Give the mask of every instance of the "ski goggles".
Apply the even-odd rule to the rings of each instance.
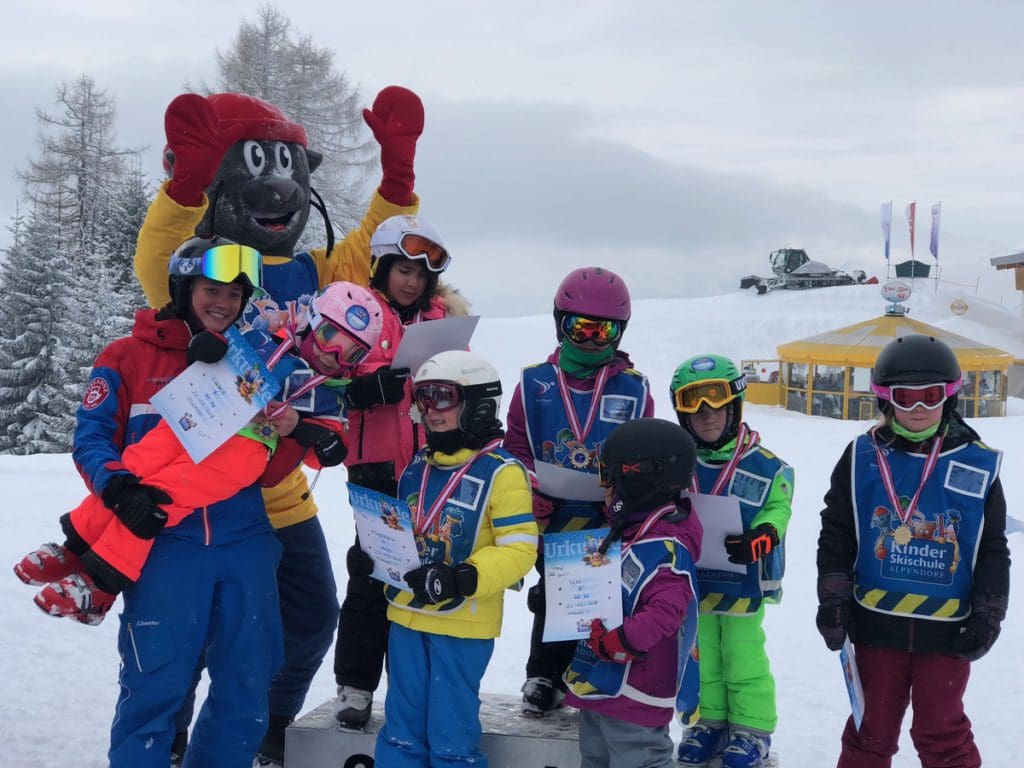
[[[419,234],[407,233],[400,237],[395,246],[402,255],[411,260],[422,261],[431,272],[440,273],[445,271],[451,263],[451,258],[447,250],[442,246]]]
[[[939,383],[916,385],[902,385],[882,386],[871,383],[872,392],[882,399],[891,402],[895,408],[904,411],[910,411],[917,407],[922,407],[927,410],[934,410],[943,406],[947,399],[955,394],[961,389],[962,377],[955,381]]]
[[[424,381],[416,384],[413,389],[413,400],[420,412],[425,414],[428,409],[441,413],[452,410],[468,399],[473,399],[499,396],[502,392],[500,382],[492,382],[481,384],[464,386],[453,382],[443,381]]]
[[[322,352],[335,354],[339,362],[346,365],[354,365],[362,361],[368,354],[370,350],[368,346],[345,329],[325,319],[318,326],[313,332],[313,340]]]
[[[615,343],[620,339],[622,332],[622,323],[616,320],[592,318],[577,314],[563,314],[560,323],[560,331],[571,341],[577,345],[592,340],[596,345],[605,346]]]
[[[714,409],[721,408],[734,399],[745,386],[745,380],[737,379],[731,382],[725,379],[708,379],[681,387],[673,392],[675,410],[682,413],[692,414],[697,412],[703,403]]]
[[[262,254],[252,247],[231,243],[216,246],[208,249],[201,256],[172,258],[169,270],[170,274],[200,276],[222,283],[231,283],[241,276],[245,277],[253,288],[262,287]]]

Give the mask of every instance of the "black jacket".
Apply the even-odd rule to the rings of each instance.
[[[849,636],[855,644],[926,653],[954,653],[954,638],[960,634],[964,621],[954,622],[896,616],[867,609],[852,600]],[[825,497],[825,509],[821,512],[822,526],[818,541],[817,562],[819,578],[826,574],[848,574],[852,581],[857,552],[856,523],[854,517],[851,467],[853,446],[852,442],[846,449],[831,475],[831,486]],[[1006,505],[1001,482],[997,477],[985,499],[984,523],[973,573],[972,606],[983,597],[1008,597],[1010,559],[1006,536]],[[950,422],[942,449],[953,448],[979,439],[978,434],[955,414]],[[878,436],[898,449],[913,453],[927,453],[931,447],[930,440],[920,444],[908,442],[882,427]]]

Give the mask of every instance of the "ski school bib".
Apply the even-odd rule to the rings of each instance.
[[[544,462],[566,469],[593,475],[597,473],[597,457],[600,447],[615,427],[642,415],[648,392],[647,380],[638,372],[626,369],[613,376],[608,375],[609,367],[604,367],[595,380],[594,390],[587,392],[577,392],[568,387],[564,374],[552,363],[544,363],[523,369],[520,383],[528,439],[535,462]],[[602,514],[603,504],[571,499],[560,499],[546,526],[547,533],[601,527],[605,524]]]
[[[883,483],[873,437],[866,433],[855,440],[853,458],[854,507],[859,547],[855,568],[855,599],[866,608],[883,613],[943,621],[960,620],[969,614],[974,565],[983,525],[985,499],[998,474],[1002,453],[975,441],[938,454],[928,482],[920,485],[928,456],[880,447],[890,472],[902,508],[895,511]],[[921,485],[917,505],[906,514],[911,499]]]
[[[597,452],[613,429],[624,422],[638,418],[642,415],[648,392],[646,377],[628,368],[613,376],[607,376],[608,366],[597,377],[593,391],[580,393],[568,387],[560,371],[552,363],[543,363],[523,369],[520,386],[525,413],[527,434],[534,460],[590,474],[597,474]]]
[[[700,607],[701,613],[730,614],[747,614],[756,612],[765,599],[776,601],[781,599],[781,582],[785,569],[785,543],[783,538],[767,557],[749,565],[744,573],[698,568],[697,572],[702,598]],[[744,530],[750,530],[757,515],[767,501],[775,478],[782,472],[785,483],[794,484],[793,468],[764,448],[757,446],[744,455],[737,465],[723,494],[738,498]],[[698,459],[695,471],[698,489],[706,493],[715,486],[724,465],[708,464]]]
[[[623,555],[621,563],[623,616],[632,616],[646,587],[661,568],[670,568],[676,573],[683,574],[689,579],[695,599],[690,602],[684,621],[677,634],[678,653],[676,674],[677,692],[675,698],[657,698],[630,685],[628,679],[633,660],[624,664],[600,660],[583,639],[578,642],[572,662],[563,679],[574,695],[582,699],[603,699],[621,696],[654,707],[673,708],[687,716],[696,710],[699,688],[699,675],[693,655],[696,641],[698,595],[694,576],[695,566],[687,548],[675,539],[659,538],[635,542]]]
[[[425,449],[418,452],[403,473],[398,485],[398,498],[405,500],[413,512],[416,544],[421,563],[459,563],[465,561],[475,549],[478,532],[485,516],[495,476],[504,466],[520,463],[502,448],[494,448],[477,454],[467,464],[444,467],[429,464],[425,457]],[[387,599],[393,604],[407,610],[426,613],[445,613],[459,608],[466,600],[463,596],[435,605],[422,602],[411,593],[389,585],[384,588]]]

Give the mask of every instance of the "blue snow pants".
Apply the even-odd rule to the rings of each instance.
[[[276,534],[284,549],[277,574],[281,618],[284,634],[284,660],[270,687],[269,700],[270,714],[293,718],[300,711],[313,679],[332,643],[339,613],[336,584],[324,532],[316,516],[303,522],[277,529]]]
[[[447,768],[472,765],[476,768],[487,768],[487,760],[480,749],[481,727],[479,719],[480,702],[479,693],[480,683],[494,649],[494,640],[466,639],[414,631],[394,623],[390,626],[388,646],[389,682],[385,703],[385,724],[377,736],[374,764],[391,768]]]
[[[281,620],[275,574],[282,547],[269,527],[265,532],[226,544],[211,546],[165,533],[157,538],[139,580],[125,591],[118,643],[121,660],[120,690],[111,731],[110,768],[167,768],[177,712],[191,685],[200,655],[204,650],[211,686],[192,732],[184,764],[190,768],[250,768],[267,726],[268,710],[267,689],[282,657]]]

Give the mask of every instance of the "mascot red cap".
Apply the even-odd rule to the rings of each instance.
[[[242,139],[275,140],[296,143],[308,148],[307,134],[302,126],[288,119],[278,107],[251,96],[237,93],[218,93],[205,97],[212,107],[217,120],[220,132],[229,132],[231,128],[240,128],[240,133],[235,133]]]

